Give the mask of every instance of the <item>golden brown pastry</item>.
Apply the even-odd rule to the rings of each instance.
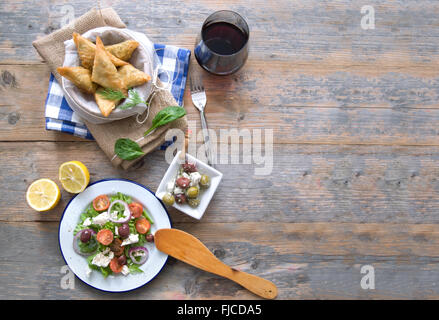
[[[102,95],[99,94],[99,90],[94,93],[95,100],[102,114],[107,118],[112,111],[115,107],[116,107],[120,100],[109,100],[105,99]],[[98,88],[101,89],[103,88]]]
[[[131,56],[134,51],[139,45],[138,41],[132,40],[126,40],[126,41],[116,44],[108,46],[106,46],[106,49],[112,54],[116,57],[122,60],[127,61],[131,58]]]
[[[79,66],[77,67],[58,67],[57,72],[62,76],[73,82],[78,88],[88,93],[92,94],[96,91],[97,85],[93,83],[91,78],[92,74],[90,70]]]
[[[129,64],[119,68],[118,72],[124,84],[124,88],[128,89],[134,87],[141,85],[151,80],[151,77],[145,73],[137,69],[133,66]]]
[[[92,81],[100,85],[105,88],[110,88],[116,90],[123,91],[125,86],[115,66],[112,62],[99,36],[96,40],[96,50],[92,73]]]
[[[90,69],[93,67],[96,49],[96,45],[85,37],[83,37],[77,33],[73,33],[73,39],[77,48],[77,50],[81,63],[84,68]],[[112,62],[116,66],[122,66],[128,63],[123,60],[119,59],[110,53],[108,53]]]

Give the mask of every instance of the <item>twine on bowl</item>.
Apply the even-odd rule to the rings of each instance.
[[[139,124],[144,124],[149,116],[150,106],[157,93],[161,91],[171,91],[172,85],[176,82],[181,71],[181,63],[177,57],[175,57],[176,67],[177,72],[173,75],[170,71],[160,67],[162,66],[156,54],[155,58],[157,62],[153,72],[151,83],[152,87],[151,92],[146,100],[147,104],[147,107],[143,113],[136,116],[136,122]],[[142,135],[139,139],[134,140],[137,144],[147,137],[155,131],[155,129],[148,133],[146,136]],[[154,50],[156,52],[165,49],[163,48],[159,48]],[[112,162],[117,156],[115,153],[111,160]],[[166,82],[163,78],[163,75],[166,75]],[[142,115],[145,118],[141,119]],[[161,107],[167,107],[166,106],[159,106]]]
[[[159,91],[163,90],[167,91],[171,91],[172,86],[178,78],[180,71],[180,63],[179,59],[175,59],[177,65],[176,70],[178,70],[177,74],[172,76],[170,71],[169,71],[160,67],[163,65],[159,63],[157,55],[155,57],[157,61],[156,67],[154,68],[152,77],[152,83],[151,81],[152,87],[151,92],[146,100],[147,104],[147,107],[144,113],[137,115],[136,120],[137,124],[143,124],[148,119],[149,113],[149,106],[152,102],[155,96]],[[165,49],[163,48],[159,48],[154,50],[156,52]],[[164,81],[162,75],[166,75],[166,81]],[[146,115],[142,121],[141,116],[146,113]],[[140,141],[144,138],[143,136],[138,140]]]

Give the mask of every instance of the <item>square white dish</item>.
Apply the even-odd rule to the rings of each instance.
[[[175,203],[171,206],[178,210],[196,219],[200,220],[214,195],[219,184],[222,179],[223,174],[207,164],[188,154],[187,155],[188,163],[195,163],[198,171],[202,174],[207,174],[210,178],[210,187],[202,191],[199,197],[200,203],[197,208],[193,208],[186,204],[181,204]],[[155,194],[160,200],[163,194],[167,192],[167,183],[173,180],[176,176],[180,167],[179,158],[181,151],[179,151],[174,158],[160,183]]]

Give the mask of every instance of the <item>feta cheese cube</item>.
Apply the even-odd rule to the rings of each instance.
[[[198,172],[192,172],[190,175],[190,181],[191,179],[190,185],[191,187],[198,186],[199,183],[201,179],[201,174]]]
[[[91,217],[88,217],[84,220],[83,225],[84,226],[90,226],[92,223],[91,219],[89,218]]]
[[[121,271],[121,273],[125,276],[129,274],[130,272],[130,271],[127,265],[124,265]]]
[[[184,171],[181,175],[186,178],[190,179],[190,175],[185,172]]]
[[[101,213],[97,216],[92,219],[93,224],[96,224],[101,226],[108,222],[109,221],[109,217],[108,212],[104,212],[102,213]]]
[[[176,186],[174,190],[174,194],[181,194],[185,192],[184,189],[179,188],[181,187]]]
[[[111,261],[114,257],[114,253],[108,248],[107,249],[100,253],[99,253],[93,258],[92,263],[92,264],[97,266],[100,267],[107,267]]]
[[[137,234],[131,234],[122,242],[121,246],[123,246],[136,243],[139,241],[139,235]]]

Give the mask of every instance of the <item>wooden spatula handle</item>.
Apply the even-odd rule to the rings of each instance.
[[[221,261],[199,240],[195,237],[181,230],[175,229],[160,229],[155,232],[154,239],[157,249],[175,258],[185,262],[193,266],[201,269],[229,279],[239,284],[254,293],[264,298],[271,299],[277,297],[277,288],[273,283],[265,279],[232,268]]]

